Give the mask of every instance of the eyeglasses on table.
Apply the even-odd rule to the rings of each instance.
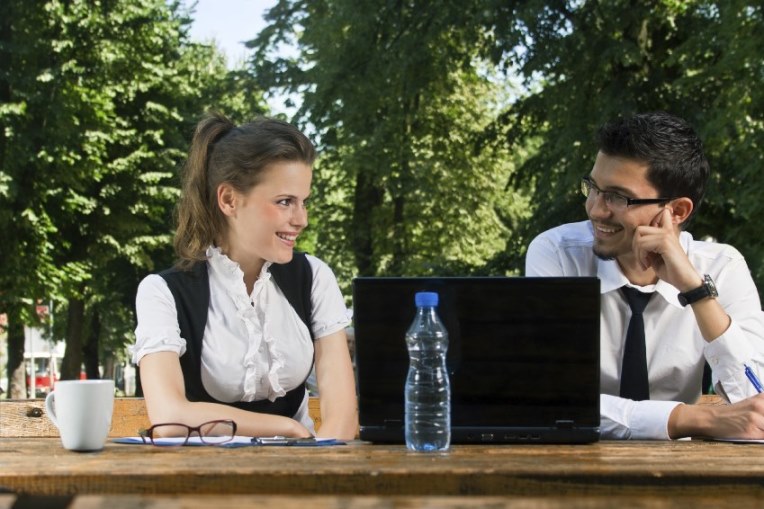
[[[180,446],[187,444],[193,433],[196,433],[200,441],[204,445],[220,445],[229,442],[234,438],[237,428],[235,421],[231,420],[213,420],[201,424],[195,427],[180,423],[161,423],[153,425],[146,429],[139,430],[138,433],[144,443],[160,446],[165,446],[169,445]],[[175,441],[171,443],[163,442],[158,441],[166,438],[184,439]]]

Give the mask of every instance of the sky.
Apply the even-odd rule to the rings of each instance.
[[[191,37],[198,42],[208,42],[214,39],[220,49],[226,53],[230,68],[244,60],[247,55],[247,50],[242,43],[247,40],[253,39],[265,25],[263,18],[265,11],[276,4],[278,0],[198,0],[193,16],[194,20],[191,30]],[[195,0],[184,0],[184,5],[191,6]]]
[[[213,39],[216,44],[226,55],[229,68],[235,67],[246,59],[249,50],[243,46],[243,42],[254,38],[266,24],[263,18],[265,11],[274,6],[278,0],[198,0],[193,15],[194,21],[191,28],[191,38],[199,42],[209,42]],[[285,98],[277,93],[265,97],[272,114],[285,114],[290,117],[296,109],[285,106]],[[184,0],[184,5],[191,6],[195,0]],[[292,102],[299,103],[298,97],[292,97]]]

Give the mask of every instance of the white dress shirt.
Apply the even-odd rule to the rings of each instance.
[[[668,439],[668,417],[677,404],[694,402],[700,397],[704,360],[712,367],[712,382],[717,393],[734,403],[757,393],[744,373],[744,363],[749,365],[759,376],[764,370],[764,318],[757,290],[743,256],[734,248],[728,245],[694,240],[690,233],[680,232],[680,243],[699,275],[709,274],[715,282],[719,292],[718,301],[731,318],[731,325],[722,335],[710,342],[705,341],[700,332],[691,306],[683,307],[678,302],[678,289],[662,280],[645,288],[630,284],[615,260],[602,260],[592,253],[593,233],[589,220],[560,226],[540,234],[529,246],[526,258],[526,276],[597,276],[601,283],[601,428],[602,438]],[[618,289],[625,285],[656,292],[644,312],[648,374],[651,400],[636,402],[619,397],[621,364],[626,331],[631,314],[628,304]]]
[[[274,400],[305,381],[313,364],[314,350],[308,328],[270,277],[269,263],[265,264],[251,294],[247,294],[241,268],[216,248],[207,250],[210,288],[210,302],[203,340],[201,375],[204,387],[213,398],[223,402]],[[135,344],[132,350],[132,361],[137,365],[145,355],[157,352],[172,351],[181,356],[186,350],[186,340],[181,337],[174,299],[164,279],[158,275],[149,275],[139,285],[136,300],[137,323]],[[307,255],[313,274],[311,295],[312,311],[312,331],[316,340],[343,329],[349,322],[347,310],[333,272],[323,261]],[[313,425],[307,412],[307,392],[301,408],[295,418],[312,430]]]

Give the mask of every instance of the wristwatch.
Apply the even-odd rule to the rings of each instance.
[[[718,292],[714,282],[710,275],[705,274],[703,284],[699,287],[689,291],[677,294],[679,302],[683,307],[706,298],[714,298],[718,296]]]

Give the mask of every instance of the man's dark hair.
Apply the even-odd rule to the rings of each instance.
[[[597,139],[599,151],[609,156],[621,157],[643,162],[648,165],[647,179],[658,191],[661,197],[687,197],[692,200],[694,207],[691,217],[695,215],[701,204],[710,172],[710,166],[704,154],[702,143],[695,131],[687,122],[680,118],[665,112],[650,112],[615,121],[604,125],[598,131]]]

